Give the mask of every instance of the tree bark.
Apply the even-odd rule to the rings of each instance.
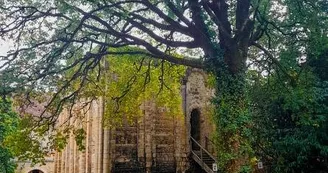
[[[220,158],[228,158],[224,162],[223,169],[224,172],[233,173],[239,172],[242,166],[246,164],[247,158],[247,152],[245,152],[247,145],[247,137],[241,135],[248,122],[241,121],[247,112],[247,104],[245,88],[246,66],[247,51],[248,47],[241,43],[233,43],[232,45],[224,47],[223,58],[223,62],[215,62],[216,65],[211,67],[216,77],[216,93],[214,101],[214,105],[216,106],[216,121],[218,136],[219,149],[218,153],[227,154],[231,157],[226,157],[226,155],[219,156]],[[244,153],[246,154],[239,154]]]

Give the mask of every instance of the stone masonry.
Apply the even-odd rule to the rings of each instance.
[[[199,126],[200,138],[199,143],[207,148],[214,126],[211,122],[207,109],[209,109],[210,100],[213,95],[213,90],[206,87],[206,76],[204,72],[194,69],[189,69],[182,84],[181,91],[181,95],[183,99],[183,104],[184,116],[165,116],[162,109],[157,107],[154,103],[149,102],[141,106],[143,116],[136,118],[135,122],[131,123],[123,122],[122,126],[107,128],[104,127],[102,122],[104,106],[102,97],[92,103],[89,110],[82,110],[78,113],[85,115],[83,119],[67,122],[77,127],[81,127],[86,131],[85,150],[79,151],[76,143],[73,134],[69,137],[68,142],[64,150],[55,153],[53,157],[53,161],[40,170],[45,173],[115,173],[144,172],[148,173],[153,172],[163,173],[186,172],[190,167],[190,152],[191,148],[190,139],[192,126],[190,122],[191,120],[191,112],[196,109],[200,113]],[[64,111],[59,118],[59,125],[67,119],[68,113]],[[31,168],[21,173],[27,173],[35,168]]]

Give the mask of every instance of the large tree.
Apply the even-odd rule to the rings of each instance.
[[[4,74],[9,74],[15,76],[15,83],[8,82],[11,90],[6,90],[3,94],[19,88],[30,94],[32,90],[45,91],[55,93],[49,103],[51,109],[53,103],[58,105],[76,98],[80,90],[89,80],[80,80],[80,86],[74,91],[68,92],[64,89],[79,78],[86,79],[91,72],[99,67],[102,57],[113,54],[117,55],[132,54],[146,55],[160,60],[191,67],[204,69],[214,74],[216,81],[217,94],[214,103],[217,109],[215,116],[218,132],[219,147],[224,154],[220,156],[226,171],[234,172],[238,170],[240,166],[230,166],[243,164],[245,156],[249,155],[250,151],[247,138],[249,124],[247,102],[245,95],[245,75],[248,60],[253,60],[267,64],[274,64],[289,78],[293,81],[293,75],[276,59],[277,51],[284,49],[287,44],[295,44],[295,50],[301,52],[311,30],[306,29],[312,26],[324,26],[327,20],[326,1],[322,0],[176,0],[153,1],[149,0],[124,0],[120,1],[112,0],[64,0],[45,1],[26,0],[10,1],[1,1],[0,28],[0,37],[14,41],[13,49],[6,56],[2,56],[0,67]],[[112,51],[117,47],[134,46],[142,49],[132,49],[124,51]],[[74,73],[70,78],[62,78],[64,73],[73,69]],[[56,118],[49,118],[50,124],[55,122]],[[323,28],[314,32],[326,32]],[[62,80],[58,86],[58,79]]]
[[[282,52],[280,63],[290,67],[289,72],[294,74],[292,80],[283,75],[280,71],[275,71],[264,77],[257,78],[250,84],[251,88],[249,94],[252,104],[251,108],[254,126],[253,129],[253,148],[257,154],[255,155],[260,159],[270,168],[271,172],[326,172],[328,169],[328,137],[327,132],[328,102],[327,70],[323,70],[328,67],[327,38],[327,34],[311,35],[312,40],[306,47],[307,61],[301,64],[295,60],[298,56],[292,46]]]

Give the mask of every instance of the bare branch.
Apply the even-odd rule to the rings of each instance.
[[[259,43],[253,42],[252,45],[256,47],[265,53],[272,62],[287,76],[290,77],[289,73],[286,70],[280,63],[272,54],[273,53],[269,53],[271,52],[269,51],[261,45]]]

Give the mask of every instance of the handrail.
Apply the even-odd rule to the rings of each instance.
[[[193,153],[193,157],[195,157],[194,160],[208,173],[214,173],[210,167],[208,166],[210,165],[208,165],[204,162],[202,158],[200,158],[194,151],[190,151]],[[196,158],[198,159],[195,159]]]
[[[205,136],[206,146],[205,144],[205,149],[207,149],[207,151],[212,152],[212,155],[215,155],[215,144],[213,140],[212,140],[207,136]],[[208,148],[211,147],[210,149]]]
[[[217,160],[211,155],[213,154],[211,154],[197,142],[194,138],[190,137],[191,140],[196,144],[197,144],[197,146],[201,148],[201,150],[205,151],[205,153],[215,161],[216,164],[217,162]],[[202,152],[201,153],[202,155]]]
[[[194,151],[190,151],[199,159],[202,160],[202,158],[197,155]]]
[[[206,138],[213,146],[215,144],[213,140],[212,140],[207,136],[205,136],[205,140]]]

